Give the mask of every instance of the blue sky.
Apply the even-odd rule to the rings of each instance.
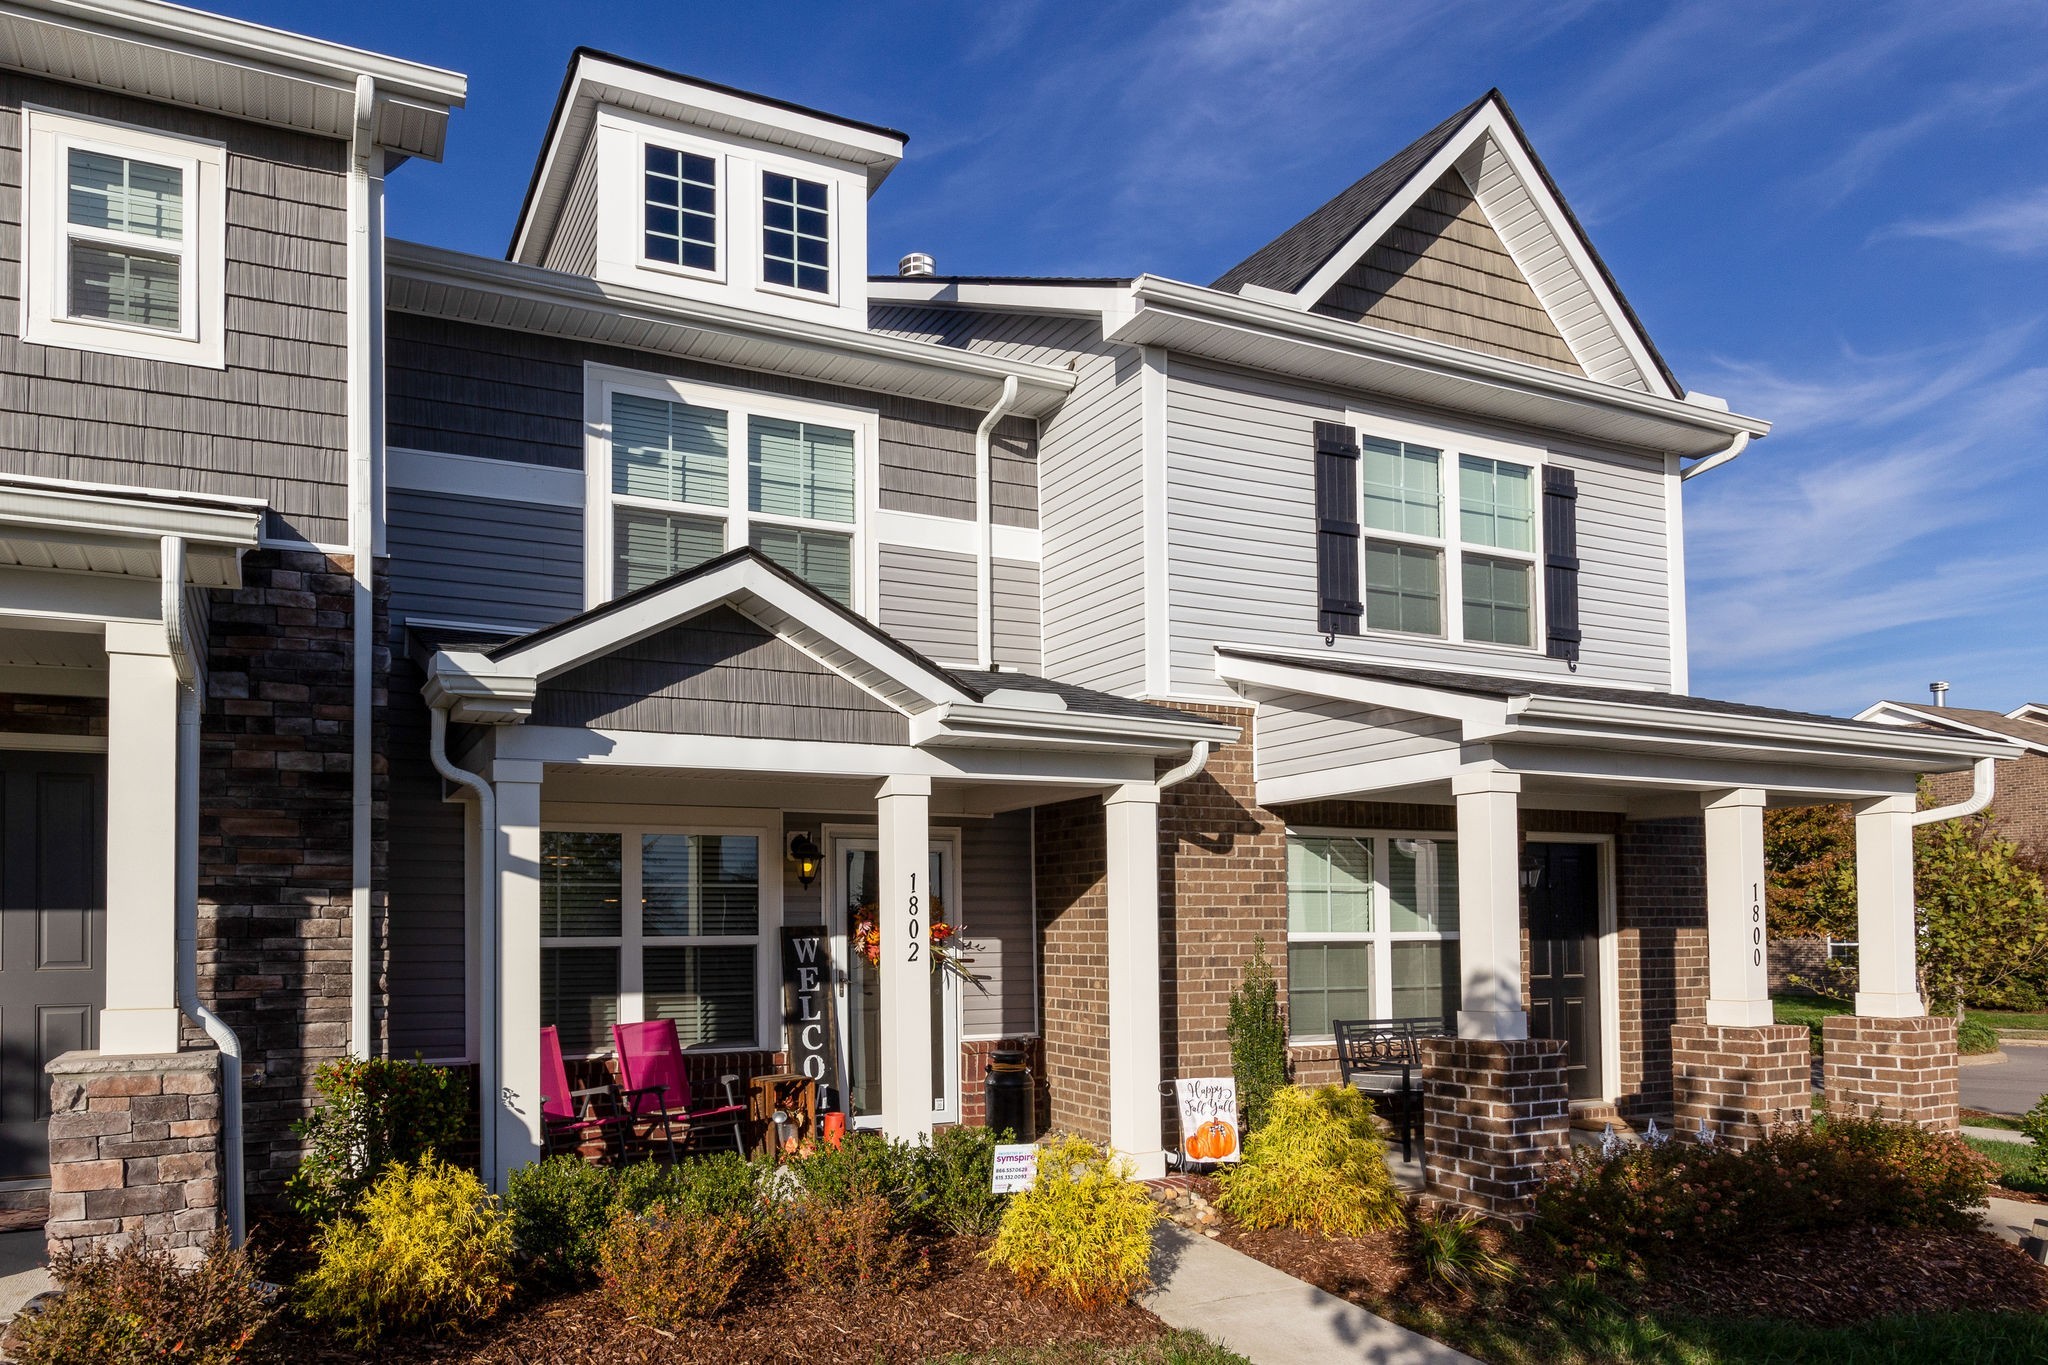
[[[873,267],[925,249],[947,273],[1162,274],[1203,283],[1490,85],[1500,86],[1682,382],[1779,424],[1771,437],[1686,491],[1694,691],[1840,713],[1949,679],[1953,704],[2002,709],[2048,695],[2048,9],[2040,0],[1953,0],[1899,4],[1273,0],[802,4],[604,3],[228,0],[226,12],[467,72],[473,98],[455,120],[445,165],[408,165],[390,186],[394,234],[501,255],[569,52],[579,42],[908,131],[908,158],[872,203]]]

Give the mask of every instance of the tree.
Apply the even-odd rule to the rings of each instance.
[[[1915,835],[1915,890],[1919,920],[1919,961],[1922,991],[1931,1009],[1955,1010],[1965,1003],[1991,1005],[2037,1001],[2040,983],[2048,971],[2048,891],[2015,844],[1995,833],[1987,814],[1922,827]]]
[[[1243,969],[1240,984],[1232,991],[1229,1004],[1228,1033],[1231,1045],[1232,1063],[1239,1099],[1245,1110],[1247,1132],[1255,1131],[1263,1125],[1272,1094],[1287,1084],[1288,1059],[1286,1029],[1278,1007],[1277,987],[1272,968],[1264,955],[1262,935],[1254,938],[1254,953]]]
[[[1767,874],[1767,913],[1772,936],[1828,935],[1849,940],[1856,937],[1856,907],[1853,821],[1846,806],[1837,804],[1766,809],[1764,816],[1765,859]]]

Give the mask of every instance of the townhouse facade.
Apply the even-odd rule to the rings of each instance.
[[[1511,1215],[1573,1115],[1706,1122],[1739,1142],[1805,1101],[1806,1036],[1771,1026],[1761,946],[1762,810],[1770,802],[1856,801],[1864,943],[1857,1013],[1829,1036],[1830,1100],[1954,1122],[1953,1024],[1926,1018],[1914,985],[1910,838],[1916,773],[1967,772],[1981,795],[2013,743],[1704,700],[1687,693],[1682,487],[1769,430],[1676,383],[1497,92],[1460,111],[1213,282],[936,275],[927,258],[870,278],[866,205],[905,155],[904,134],[583,48],[573,55],[503,260],[384,238],[384,175],[440,155],[457,75],[144,0],[38,0],[0,13],[0,101],[18,314],[1,342],[0,546],[7,810],[0,1014],[17,1065],[0,1080],[10,1185],[47,1202],[53,1243],[136,1235],[186,1245],[283,1184],[315,1065],[342,1054],[416,1056],[475,1069],[480,1162],[494,1181],[539,1152],[541,1027],[584,1065],[602,1065],[610,1023],[674,1019],[700,1079],[810,1066],[854,1123],[906,1138],[979,1117],[980,1068],[999,1045],[1028,1053],[1049,1122],[1107,1142],[1156,1175],[1173,1147],[1161,1083],[1227,1070],[1226,996],[1258,940],[1283,968],[1298,1074],[1327,1075],[1335,1018],[1433,1018],[1426,1148],[1440,1194]],[[801,1039],[783,1012],[781,934],[825,931],[838,1038]]]

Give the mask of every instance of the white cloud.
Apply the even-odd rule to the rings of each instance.
[[[1872,241],[1890,238],[1923,238],[1942,239],[2005,253],[2030,254],[2048,249],[2048,185],[2012,196],[1985,202],[1950,217],[1901,221],[1874,234]]]

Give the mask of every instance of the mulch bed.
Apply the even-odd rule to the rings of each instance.
[[[949,1354],[1082,1343],[1122,1348],[1152,1342],[1166,1331],[1159,1318],[1130,1304],[1082,1314],[1052,1295],[1025,1297],[1009,1273],[989,1268],[981,1259],[985,1239],[955,1238],[931,1244],[930,1272],[916,1289],[861,1298],[805,1292],[775,1280],[744,1286],[719,1316],[670,1335],[626,1319],[595,1290],[519,1303],[468,1339],[396,1341],[377,1353],[362,1355],[344,1350],[319,1331],[293,1325],[274,1343],[273,1359],[304,1365],[371,1360],[387,1365],[525,1365],[677,1365],[694,1362],[746,1365],[829,1360],[911,1362]]]

